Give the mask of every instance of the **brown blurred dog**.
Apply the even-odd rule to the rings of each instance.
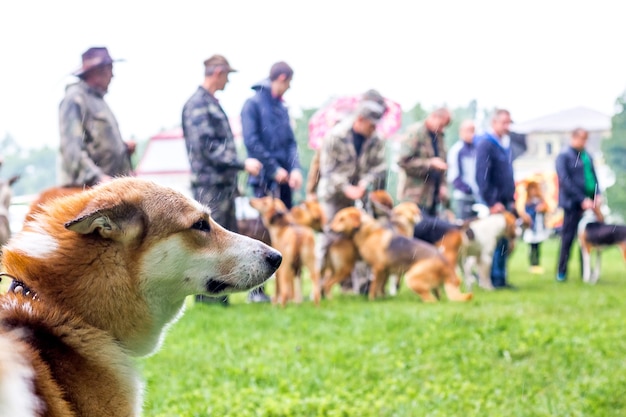
[[[318,305],[321,297],[319,278],[319,273],[315,266],[315,240],[314,231],[309,227],[296,224],[283,202],[279,199],[268,196],[260,198],[254,198],[250,200],[250,205],[261,213],[261,218],[270,235],[270,239],[274,248],[281,252],[283,256],[283,261],[276,273],[276,293],[274,301],[284,306],[289,301],[294,301],[298,303],[302,302],[301,283],[302,266],[307,267],[312,283],[312,299]]]
[[[305,201],[291,208],[290,211],[293,220],[298,224],[312,228],[315,232],[322,232],[326,222],[326,217],[318,201],[311,200],[305,200]]]
[[[329,299],[332,298],[332,287],[337,284],[349,278],[359,258],[357,250],[352,239],[341,234],[333,234],[327,233],[329,241],[327,246],[324,250],[320,274],[322,281],[322,290],[325,297]]]
[[[433,245],[414,239],[399,235],[381,225],[370,216],[353,207],[349,207],[339,211],[331,222],[330,229],[338,233],[342,233],[352,239],[361,257],[371,266],[374,276],[374,280],[370,286],[369,295],[370,300],[382,295],[384,286],[389,274],[394,274],[404,275],[408,286],[426,302],[433,302],[437,300],[439,288],[443,286],[449,299],[455,301],[466,301],[472,298],[472,294],[463,294],[460,290],[460,281],[453,268]]]
[[[392,209],[391,222],[397,232],[405,236],[420,239],[432,244],[439,248],[449,263],[453,266],[457,265],[459,253],[463,240],[464,229],[468,226],[460,226],[438,218],[423,217],[417,204],[410,202],[404,202],[399,204]]]

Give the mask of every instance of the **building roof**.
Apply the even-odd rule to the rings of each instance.
[[[164,130],[151,137],[145,150],[137,166],[136,170],[137,176],[152,175],[167,175],[177,173],[190,173],[190,168],[185,143],[181,128],[173,128],[175,129]]]
[[[531,120],[515,124],[511,126],[511,130],[520,133],[547,132],[567,132],[579,127],[583,128],[589,131],[607,131],[611,129],[611,117],[605,114],[595,110],[583,107],[576,107],[544,116]]]

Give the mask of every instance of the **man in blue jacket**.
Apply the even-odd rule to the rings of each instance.
[[[591,157],[585,148],[589,133],[584,129],[578,128],[572,132],[570,143],[558,156],[556,160],[556,169],[559,186],[559,206],[563,208],[564,214],[561,236],[561,242],[557,275],[556,279],[561,282],[567,280],[567,266],[572,245],[577,233],[578,225],[585,210],[592,209],[597,212],[601,204],[600,193],[597,178]]]
[[[480,197],[489,208],[491,214],[500,213],[504,211],[513,211],[514,205],[515,186],[512,163],[512,155],[510,147],[509,130],[511,122],[510,111],[503,109],[497,109],[492,117],[490,131],[481,136],[477,141],[476,158],[476,180]],[[494,255],[491,272],[491,280],[494,288],[515,288],[507,282],[506,262],[508,255],[508,240],[503,237],[498,243]]]
[[[292,191],[300,188],[302,184],[302,179],[296,142],[294,133],[292,129],[287,108],[283,102],[282,97],[289,88],[293,75],[293,70],[286,62],[278,62],[271,67],[269,77],[251,87],[256,93],[245,102],[241,114],[243,136],[249,157],[258,159],[263,165],[263,171],[257,176],[250,176],[249,182],[253,189],[255,196],[260,197],[270,194],[278,196],[289,209],[292,205]]]
[[[303,178],[301,174],[296,140],[291,125],[287,107],[284,105],[282,97],[289,88],[293,75],[293,69],[286,63],[281,61],[276,63],[271,67],[269,77],[251,87],[256,93],[245,102],[241,112],[242,130],[245,145],[249,157],[259,160],[263,165],[263,169],[258,175],[249,177],[249,182],[256,197],[271,195],[279,197],[285,204],[287,208],[292,208],[292,191],[301,188]],[[252,302],[270,302],[269,297],[265,294],[264,287],[258,287],[249,293],[248,300]]]

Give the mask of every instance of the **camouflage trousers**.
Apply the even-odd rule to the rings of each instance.
[[[239,195],[235,186],[212,186],[208,187],[194,186],[192,188],[194,199],[210,208],[212,219],[229,231],[238,232],[237,224],[235,202],[235,198]]]

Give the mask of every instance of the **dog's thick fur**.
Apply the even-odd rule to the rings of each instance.
[[[383,289],[389,274],[404,275],[407,285],[426,302],[436,302],[439,288],[443,286],[449,299],[456,301],[466,301],[472,298],[472,294],[463,294],[460,290],[460,281],[455,272],[454,267],[449,265],[446,260],[433,245],[418,240],[405,237],[395,233],[390,229],[379,224],[374,218],[354,207],[349,207],[339,211],[332,220],[330,227],[332,231],[351,237],[361,257],[372,269],[374,278],[369,291],[369,299],[372,300],[383,294]]]
[[[144,180],[125,177],[83,192],[52,200],[28,221],[3,249],[2,271],[22,283],[18,288],[0,296],[0,416],[71,417],[140,416],[142,388],[130,357],[152,354],[160,344],[166,327],[180,317],[186,296],[194,294],[219,295],[236,291],[245,291],[264,283],[279,266],[282,257],[277,251],[258,241],[225,230],[213,221],[207,208],[175,191]]]
[[[466,287],[470,291],[476,280],[472,270],[475,265],[478,277],[478,283],[480,287],[490,290],[494,289],[491,279],[491,269],[494,251],[500,238],[505,237],[513,244],[517,236],[517,221],[515,215],[509,212],[505,212],[497,214],[491,214],[486,217],[473,220],[468,223],[467,229],[463,232],[462,237],[463,241],[459,250],[458,265],[463,273]]]
[[[42,191],[35,200],[30,203],[29,208],[24,220],[26,222],[32,220],[34,215],[41,211],[48,202],[57,198],[75,194],[86,190],[86,187],[70,186],[54,186]]]
[[[600,277],[601,271],[601,251],[607,247],[615,245],[619,246],[625,261],[626,259],[626,225],[607,224],[602,222],[596,221],[598,217],[594,216],[583,216],[578,228],[578,238],[582,254],[582,267],[583,281],[586,283],[595,284]],[[595,253],[595,263],[592,258]]]
[[[269,232],[272,246],[283,255],[283,263],[276,272],[276,288],[274,301],[284,307],[288,301],[302,302],[301,279],[303,266],[307,268],[312,282],[312,298],[315,303],[319,304],[321,296],[319,273],[316,267],[315,254],[315,235],[313,230],[309,227],[296,224],[282,201],[277,198],[269,196],[260,198],[254,198],[250,200],[251,206],[259,211],[262,221]]]

